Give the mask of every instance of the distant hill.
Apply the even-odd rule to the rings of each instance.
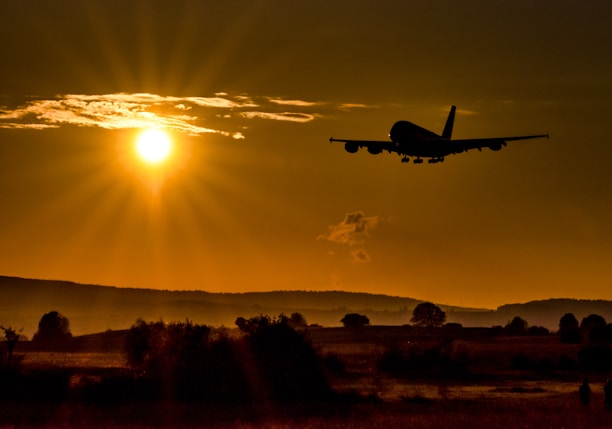
[[[236,317],[250,317],[262,314],[273,316],[301,312],[309,322],[325,326],[339,326],[341,318],[348,312],[356,312],[367,315],[373,325],[400,325],[408,323],[413,309],[421,301],[409,298],[375,294],[334,291],[285,291],[238,293],[213,293],[202,291],[169,291],[80,284],[67,281],[41,280],[0,276],[0,324],[24,329],[23,333],[29,337],[33,336],[42,315],[55,309],[69,318],[73,334],[77,335],[129,328],[137,319],[175,321],[189,319],[195,322],[215,326],[233,327]],[[612,301],[598,301],[563,299],[554,299],[523,304],[504,305],[495,310],[438,305],[447,313],[447,321],[460,323],[466,326],[480,326],[487,327],[505,324],[517,315],[523,318],[531,325],[543,326],[556,331],[561,315],[571,311],[579,319],[593,313],[602,315],[608,322],[612,322]]]

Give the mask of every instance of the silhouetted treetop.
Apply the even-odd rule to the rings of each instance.
[[[559,325],[559,331],[558,331],[561,342],[570,344],[573,343],[582,343],[582,336],[581,332],[579,328],[579,323],[577,319],[573,313],[566,313],[560,318]]]
[[[70,326],[68,318],[56,311],[52,311],[43,315],[38,326],[38,330],[33,337],[34,342],[47,345],[60,345],[73,337],[70,331]]]
[[[516,315],[505,327],[505,329],[509,334],[518,335],[526,333],[528,328],[528,323],[522,318]]]
[[[582,319],[580,326],[581,329],[588,330],[594,328],[602,328],[606,326],[606,321],[604,317],[600,315],[596,314],[590,314]]]
[[[434,304],[429,302],[419,303],[414,309],[410,322],[417,326],[425,327],[429,328],[442,326],[446,320],[446,313]]]
[[[359,328],[369,324],[371,322],[367,316],[355,313],[348,313],[342,318],[340,322],[347,328]]]

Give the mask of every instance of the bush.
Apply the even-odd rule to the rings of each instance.
[[[159,396],[184,400],[198,399],[217,400],[228,402],[244,402],[250,400],[263,400],[320,399],[331,392],[323,371],[322,362],[304,333],[299,332],[290,326],[289,319],[281,315],[277,320],[262,315],[251,319],[239,318],[240,325],[245,335],[238,339],[231,339],[210,329],[190,322],[166,324],[162,322],[149,323],[139,320],[130,330],[126,339],[126,357],[131,366],[144,377],[157,381],[159,386]]]
[[[297,331],[290,326],[287,318],[282,316],[276,319],[272,319],[266,316],[260,316],[250,320],[247,324],[251,327],[250,332],[246,339],[246,344],[256,363],[272,399],[281,400],[306,399],[321,399],[327,396],[331,391],[324,374],[320,359],[310,341],[306,338],[305,333]]]
[[[327,370],[332,374],[338,376],[344,375],[346,371],[346,364],[336,353],[330,352],[325,355],[323,361],[324,365]]]
[[[511,369],[516,370],[526,370],[530,368],[531,364],[529,357],[524,354],[520,353],[513,356],[512,359],[511,365]]]
[[[574,358],[565,354],[561,354],[563,355],[559,356],[558,363],[558,368],[561,370],[572,371],[577,369],[579,364],[578,365],[578,361]]]
[[[467,369],[467,353],[463,350],[457,350],[451,341],[445,341],[438,344],[426,346],[423,345],[411,344],[406,347],[398,344],[394,344],[387,348],[378,361],[377,365],[380,370],[396,376],[406,376],[411,373],[435,373],[447,375],[461,375],[466,373]]]
[[[211,341],[212,329],[206,326],[194,324],[190,321],[166,324],[162,322],[147,323],[139,319],[126,336],[125,352],[128,363],[134,368],[140,371],[141,375],[159,382],[159,395],[183,400],[198,399],[233,401],[244,401],[248,395],[246,389],[247,383],[241,368],[236,359],[236,354],[230,341],[223,336]]]
[[[607,371],[612,369],[612,353],[609,347],[603,344],[589,344],[578,351],[578,359],[581,369],[588,371]]]
[[[33,342],[44,347],[59,348],[66,346],[68,342],[72,337],[70,330],[70,326],[68,318],[56,311],[51,311],[51,312],[44,314],[41,318],[38,325],[38,330],[33,337]]]
[[[360,328],[366,325],[369,325],[370,321],[367,316],[355,313],[347,313],[340,321],[345,327],[350,328]]]

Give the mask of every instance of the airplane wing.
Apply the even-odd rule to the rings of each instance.
[[[506,146],[507,142],[521,140],[541,138],[549,138],[549,134],[545,134],[541,135],[521,136],[508,137],[490,138],[472,139],[452,140],[452,143],[460,146],[463,151],[474,149],[480,150],[483,148],[488,148],[492,150],[500,150],[502,146]]]
[[[362,140],[356,140],[336,139],[332,137],[328,140],[331,142],[336,142],[345,143],[345,149],[349,152],[353,153],[358,151],[361,148],[366,148],[370,153],[375,154],[381,153],[384,150],[391,152],[397,152],[397,145],[391,141]]]

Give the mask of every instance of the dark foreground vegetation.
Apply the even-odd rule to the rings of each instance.
[[[605,322],[593,317],[581,325],[565,314],[558,333],[529,328],[523,320],[514,319],[504,328],[464,328],[455,324],[441,326],[444,321],[436,310],[415,319],[415,326],[368,326],[366,322],[341,328],[309,327],[302,315],[236,319],[237,329],[218,329],[188,321],[168,323],[139,320],[129,329],[73,338],[67,319],[57,312],[45,313],[33,341],[19,341],[19,330],[4,326],[5,341],[0,343],[0,427],[95,427],[337,428],[408,427],[431,428],[571,427],[575,428],[612,427],[612,407],[605,405],[603,386],[612,373],[612,356]],[[580,400],[578,389],[584,378],[590,386],[588,401]]]

